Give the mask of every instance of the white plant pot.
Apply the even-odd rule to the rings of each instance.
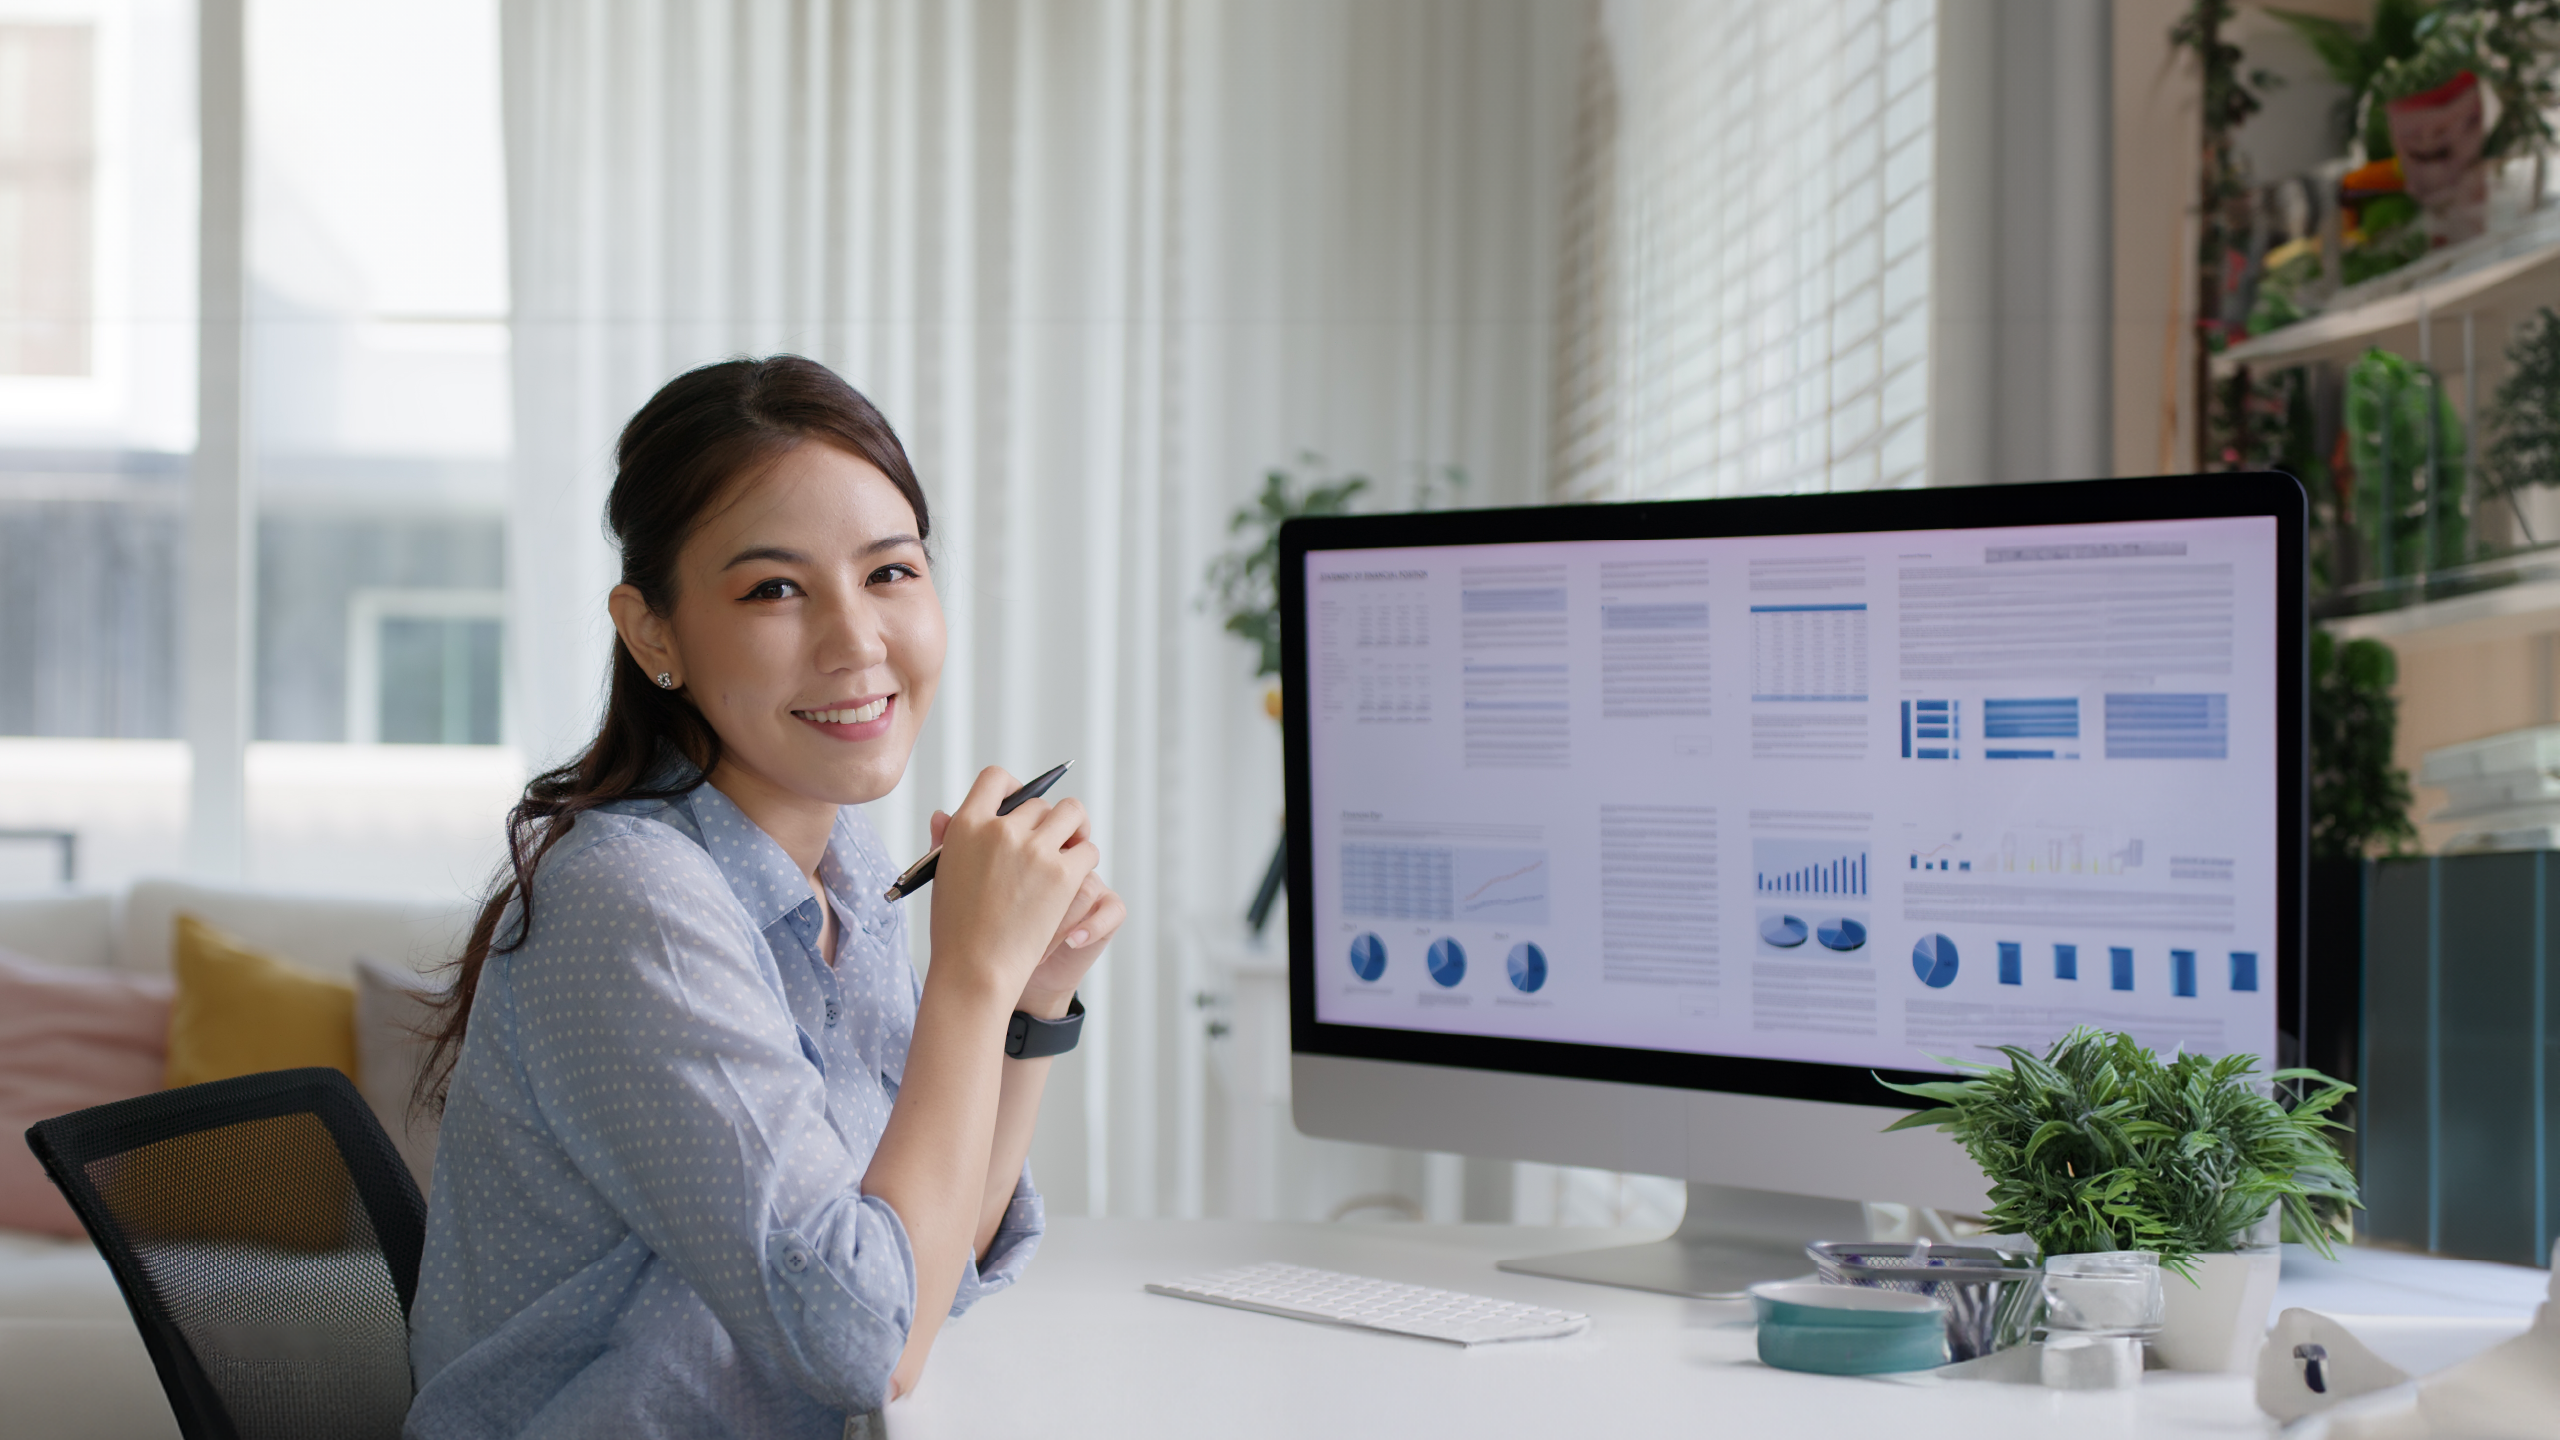
[[[2192,1281],[2162,1266],[2163,1325],[2152,1341],[2153,1352],[2165,1367],[2175,1371],[2251,1374],[2266,1335],[2281,1268],[2281,1251],[2271,1247],[2192,1256]]]

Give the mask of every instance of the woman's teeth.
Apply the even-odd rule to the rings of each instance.
[[[884,697],[855,708],[793,712],[803,718],[819,724],[862,724],[878,718],[884,713],[889,699]]]

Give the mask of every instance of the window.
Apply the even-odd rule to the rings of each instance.
[[[84,376],[92,369],[93,93],[93,29],[85,24],[0,24],[0,375]]]
[[[503,590],[360,590],[349,596],[346,711],[350,741],[419,744],[498,744],[499,737],[500,640],[505,598]]]
[[[1700,496],[1918,484],[1926,458],[1928,306],[1936,10],[1931,0],[1623,0],[1601,7],[1585,62],[1568,216],[1554,477],[1559,495],[1576,499]]]

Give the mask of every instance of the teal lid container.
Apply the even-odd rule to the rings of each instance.
[[[1865,1375],[1929,1369],[1948,1363],[1945,1306],[1935,1297],[1859,1287],[1792,1281],[1761,1283],[1748,1289],[1758,1322],[1758,1358],[1774,1368],[1833,1375]]]

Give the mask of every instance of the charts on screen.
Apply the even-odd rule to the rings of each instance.
[[[1865,846],[1824,840],[1758,839],[1754,841],[1755,890],[1763,895],[1790,894],[1861,896],[1868,894],[1868,853]]]

